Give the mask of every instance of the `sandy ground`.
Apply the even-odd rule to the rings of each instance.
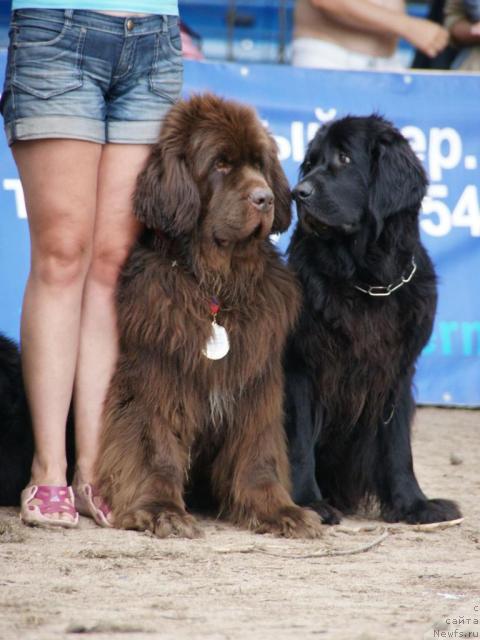
[[[28,529],[19,523],[17,509],[0,509],[0,640],[53,640],[83,636],[99,640],[159,638],[181,640],[189,638],[275,640],[303,638],[368,640],[461,637],[470,630],[480,637],[480,411],[419,409],[415,426],[416,471],[423,489],[431,497],[451,497],[460,503],[466,518],[461,525],[429,532],[402,525],[387,525],[378,520],[348,519],[338,526],[326,529],[322,541],[292,541],[247,533],[216,521],[202,521],[207,536],[200,540],[159,540],[141,533],[103,530],[84,517],[78,531]]]

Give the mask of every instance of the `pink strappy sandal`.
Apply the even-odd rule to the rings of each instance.
[[[109,506],[101,496],[96,491],[94,485],[87,483],[75,485],[74,489],[76,506],[80,514],[94,519],[97,524],[102,527],[109,528],[114,527],[111,518],[111,510]]]
[[[21,494],[21,503],[20,518],[27,525],[44,527],[57,526],[68,528],[73,528],[77,526],[79,517],[74,505],[74,495],[71,487],[51,485],[30,485],[23,490]],[[68,514],[70,518],[51,517],[49,514]],[[38,504],[33,504],[35,500]]]

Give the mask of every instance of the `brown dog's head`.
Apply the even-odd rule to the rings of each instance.
[[[134,201],[134,207],[137,218],[150,228],[159,229],[173,237],[198,231],[203,242],[211,242],[220,250],[230,248],[255,238],[263,240],[271,233],[287,230],[291,217],[291,199],[289,186],[278,159],[276,143],[264,128],[251,108],[207,93],[178,103],[167,114],[159,140],[153,148],[146,166],[139,176]]]

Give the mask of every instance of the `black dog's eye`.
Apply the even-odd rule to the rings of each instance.
[[[232,164],[225,160],[217,160],[214,166],[215,170],[223,174],[227,174],[231,171],[232,167]]]
[[[303,165],[302,169],[303,167],[304,172],[308,172],[311,170],[312,166],[312,162],[308,160],[307,160],[305,161],[304,161]]]
[[[344,165],[347,165],[351,163],[351,159],[347,154],[343,152],[339,152],[338,158],[340,163]]]

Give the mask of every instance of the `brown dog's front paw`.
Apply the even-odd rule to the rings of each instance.
[[[203,532],[198,525],[196,519],[192,516],[186,513],[178,513],[174,511],[165,510],[160,512],[156,517],[154,531],[155,535],[160,538],[177,537],[192,539],[195,538],[203,537]]]
[[[161,511],[140,509],[116,516],[114,525],[118,528],[142,531],[150,531],[160,538],[175,537],[190,538],[188,539],[203,537],[203,532],[199,527],[194,517],[181,510],[173,507],[167,508],[164,507]]]
[[[115,518],[114,520],[116,528],[141,531],[154,531],[155,519],[155,514],[149,511],[141,509],[134,511],[130,511],[123,514],[115,514]]]
[[[291,507],[285,507],[281,509],[269,519],[264,521],[255,529],[257,533],[271,533],[279,537],[296,538],[305,538],[312,539],[321,537],[323,533],[323,528],[321,518],[313,510],[293,506]]]

